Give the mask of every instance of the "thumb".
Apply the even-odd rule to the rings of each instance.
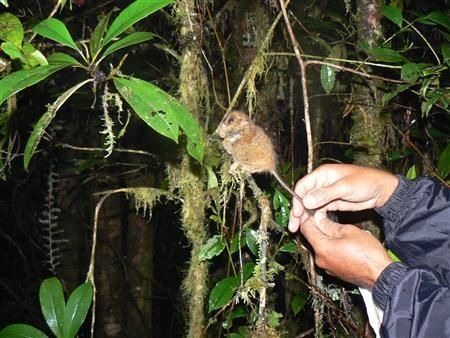
[[[338,181],[334,183],[325,187],[322,187],[312,191],[303,197],[303,205],[308,209],[318,209],[335,200],[340,199],[344,197],[348,194],[348,185],[342,181]]]

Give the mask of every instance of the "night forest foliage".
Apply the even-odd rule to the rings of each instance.
[[[412,178],[429,175],[445,186],[450,184],[449,44],[450,24],[447,1],[372,0],[308,1],[264,0],[152,0],[120,1],[72,0],[44,1],[0,0],[0,325],[0,329],[21,322],[0,332],[2,338],[21,333],[23,337],[186,337],[373,337],[358,289],[331,277],[315,267],[301,239],[287,232],[290,198],[268,175],[229,175],[231,161],[214,132],[225,113],[234,108],[248,112],[275,142],[279,156],[278,171],[290,185],[313,168],[325,163],[352,163],[377,167]],[[353,223],[383,238],[378,218],[370,213],[340,215],[342,221]]]

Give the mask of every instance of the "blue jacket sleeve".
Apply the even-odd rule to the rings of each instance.
[[[450,291],[449,287],[450,275],[450,189],[446,188],[429,178],[423,178],[411,181],[400,176],[398,187],[387,203],[376,211],[384,218],[386,245],[401,259],[402,263],[393,263],[383,271],[374,286],[373,293],[375,301],[384,311],[384,316],[381,332],[384,337],[450,337]]]

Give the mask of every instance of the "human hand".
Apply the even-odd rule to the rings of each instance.
[[[340,224],[329,220],[324,212],[316,211],[313,217],[308,218],[301,226],[301,231],[313,248],[315,253],[315,261],[318,266],[324,269],[330,274],[349,282],[370,289],[373,287],[380,274],[387,266],[393,262],[382,245],[373,235],[350,224]]]
[[[289,229],[292,233],[297,231],[301,223],[303,223],[309,215],[304,212],[306,208],[312,210],[316,209],[323,212],[330,211],[355,211],[379,207],[385,204],[394,191],[398,184],[398,178],[394,175],[377,169],[353,165],[339,164],[326,164],[318,168],[298,181],[295,187],[295,191],[299,196],[303,198],[303,203],[294,198],[292,205],[289,224]]]

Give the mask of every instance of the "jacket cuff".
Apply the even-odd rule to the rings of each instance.
[[[393,222],[397,222],[403,218],[403,214],[407,206],[407,203],[410,203],[411,197],[414,187],[414,182],[400,175],[395,175],[399,178],[399,182],[394,192],[385,204],[381,207],[374,209],[378,214],[386,220]]]
[[[377,306],[384,310],[389,299],[395,286],[398,284],[398,280],[406,273],[409,267],[403,263],[399,262],[394,262],[387,266],[382,272],[375,283],[372,292],[374,300]]]

